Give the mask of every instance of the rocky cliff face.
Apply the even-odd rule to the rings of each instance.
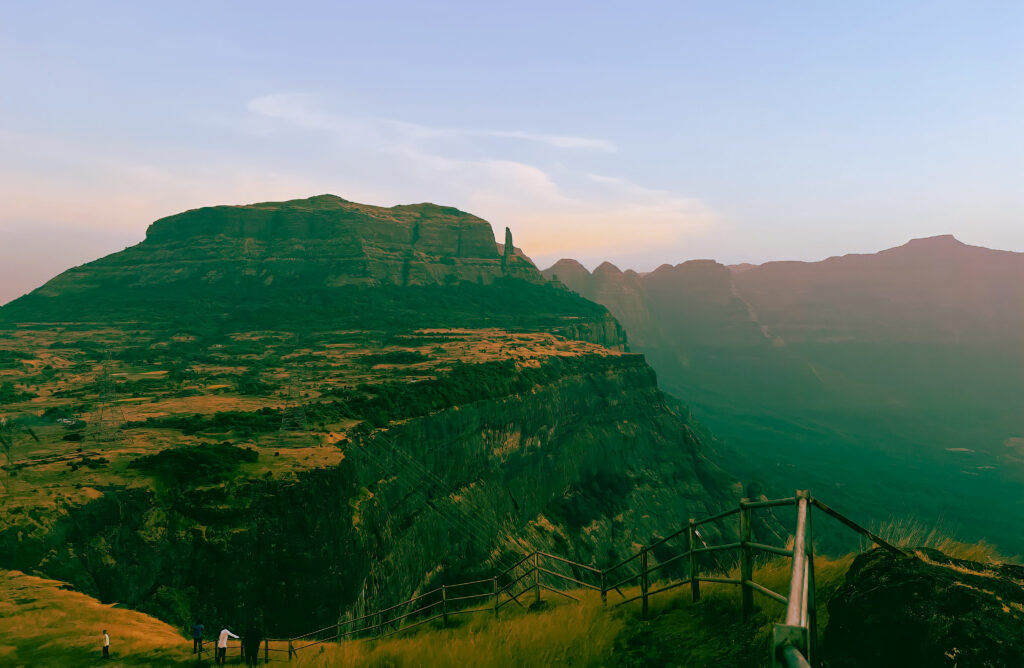
[[[485,365],[463,372],[463,382],[478,382],[480,400],[453,404],[379,428],[351,428],[339,463],[305,468],[292,477],[237,475],[224,484],[150,488],[127,477],[101,488],[99,498],[52,513],[20,513],[6,517],[0,536],[3,566],[46,573],[104,601],[116,601],[183,625],[192,615],[229,620],[261,609],[274,633],[297,633],[334,622],[341,613],[383,606],[444,583],[491,575],[532,549],[545,549],[589,564],[606,565],[622,558],[635,547],[683,525],[687,518],[714,513],[740,495],[723,472],[707,460],[701,441],[682,415],[666,403],[641,355],[596,355],[551,359],[522,370],[529,391],[505,393],[510,380]],[[287,445],[272,443],[258,449],[262,461]],[[146,442],[135,434],[135,451]]]

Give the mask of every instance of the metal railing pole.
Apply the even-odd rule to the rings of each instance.
[[[817,653],[817,614],[815,594],[814,550],[813,541],[813,525],[812,521],[813,509],[812,501],[809,497],[808,501],[806,538],[808,567],[806,584],[807,590],[808,640],[808,662],[813,662],[813,658]]]
[[[641,547],[641,582],[642,614],[642,618],[646,619],[648,615],[648,575],[648,551],[646,547]]]
[[[797,657],[805,660],[803,665],[807,665],[804,654],[808,652],[809,640],[807,612],[808,596],[807,522],[809,503],[809,494],[801,489],[797,494],[797,521],[794,542],[790,587],[784,624],[775,624],[772,633],[772,668],[796,665],[791,662]]]
[[[785,624],[795,626],[800,625],[801,615],[801,606],[803,601],[804,575],[806,560],[806,524],[808,504],[805,493],[798,501],[797,525],[794,542],[793,558],[791,574],[791,585],[788,600]]]
[[[751,510],[745,505],[750,499],[741,499],[739,516],[740,522],[740,546],[741,561],[740,566],[741,576],[742,612],[743,620],[746,621],[750,619],[753,613],[753,590],[749,584],[753,577],[752,568],[752,551],[749,545],[752,539]]]
[[[695,518],[689,518],[688,537],[689,561],[689,577],[691,586],[692,600],[695,602],[700,601],[699,572],[697,566],[696,555],[695,551],[696,547],[695,542]]]

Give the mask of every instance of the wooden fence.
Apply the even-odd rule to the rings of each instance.
[[[523,598],[541,602],[543,591],[578,602],[573,592],[588,590],[599,591],[603,606],[609,606],[609,595],[619,595],[611,604],[612,608],[640,601],[641,614],[647,617],[650,597],[688,585],[694,602],[701,599],[700,583],[732,584],[741,587],[742,616],[746,620],[754,614],[754,593],[786,605],[784,621],[773,627],[771,654],[773,668],[808,668],[816,651],[817,619],[814,586],[814,561],[811,514],[814,507],[883,548],[905,556],[905,552],[801,490],[791,497],[761,501],[741,500],[739,506],[702,519],[690,519],[685,527],[640,548],[636,553],[607,568],[600,569],[539,550],[528,553],[511,566],[489,578],[444,585],[391,606],[288,639],[267,639],[262,646],[265,661],[278,657],[291,660],[298,652],[324,643],[356,638],[385,638],[437,620],[446,626],[450,618],[461,615],[484,614],[499,618],[501,609],[513,604],[526,608]],[[754,511],[794,506],[796,514],[792,547],[752,541]],[[753,580],[754,554],[765,553],[787,557],[793,560],[788,593],[776,592]],[[705,543],[700,527],[713,523],[723,524],[735,516],[737,541],[716,545]],[[716,555],[733,552],[732,568],[723,565]],[[639,585],[639,594],[627,597],[622,587]],[[728,577],[738,561],[738,577]],[[709,559],[715,564],[711,570],[703,566]]]

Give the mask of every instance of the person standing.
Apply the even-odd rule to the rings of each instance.
[[[259,649],[262,639],[261,624],[255,619],[250,622],[244,635],[243,641],[245,657],[247,666],[253,666],[258,665],[259,659]]]
[[[203,640],[204,626],[198,619],[193,625],[192,629],[194,644],[193,653],[201,653]]]
[[[109,659],[110,638],[106,629],[104,629],[102,638],[102,655],[104,659]]]
[[[233,633],[226,627],[220,631],[218,639],[216,654],[216,663],[219,665],[226,665],[226,656],[229,637],[237,639],[240,637]]]

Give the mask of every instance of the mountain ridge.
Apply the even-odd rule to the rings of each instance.
[[[895,489],[907,488],[914,501],[895,504],[913,514],[944,516],[969,538],[1005,543],[1008,552],[1024,550],[1005,520],[989,516],[982,525],[971,519],[995,503],[1009,503],[1023,513],[1024,473],[1010,446],[1024,436],[1024,353],[1024,253],[966,245],[949,234],[918,239],[874,253],[837,256],[814,262],[782,261],[730,267],[700,260],[664,265],[645,275],[591,271],[567,259],[541,271],[546,276],[557,274],[567,287],[606,306],[628,331],[632,348],[645,354],[669,391],[686,398],[697,416],[732,449],[739,473],[755,479],[786,481],[777,491],[784,494],[794,479],[814,489],[838,487],[837,493],[884,499]],[[960,506],[939,500],[951,489],[965,500]],[[870,511],[882,522],[890,512],[882,502]],[[928,471],[906,485],[905,470]]]

